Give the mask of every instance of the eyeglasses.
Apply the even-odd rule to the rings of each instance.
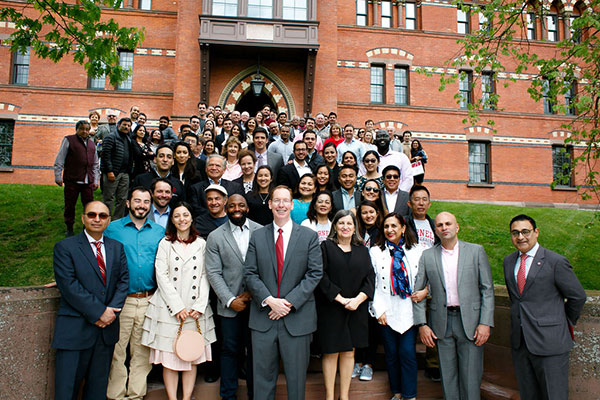
[[[380,189],[376,187],[366,187],[365,186],[364,191],[369,192],[379,193],[380,191]]]
[[[399,175],[393,175],[387,174],[389,175],[385,175],[385,179],[399,179]]]
[[[102,212],[100,213],[92,212],[88,212],[85,214],[87,218],[91,219],[95,219],[98,217],[102,220],[106,220],[109,216],[109,214],[107,213]]]
[[[275,199],[271,201],[273,202],[272,203],[276,205],[283,205],[281,204],[288,205],[292,203],[292,201],[291,200],[283,199]]]
[[[529,229],[524,229],[520,231],[516,230],[511,231],[510,233],[513,238],[517,238],[520,236],[518,235],[523,235],[523,237],[527,238],[531,235],[533,231]]]
[[[377,160],[373,158],[374,159],[367,159],[363,160],[363,163],[376,163],[377,161]]]

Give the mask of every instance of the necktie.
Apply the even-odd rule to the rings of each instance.
[[[97,250],[96,255],[96,257],[101,275],[103,279],[104,284],[106,284],[106,275],[105,264],[101,249],[102,242],[98,241],[92,243],[96,244],[95,245]]]
[[[522,294],[526,281],[525,273],[526,269],[526,260],[528,256],[527,254],[520,254],[521,260],[519,269],[517,273],[517,283],[518,289],[520,294]]]
[[[259,154],[257,158],[258,158],[258,167],[260,167],[264,165],[264,159],[262,154]]]
[[[283,237],[282,232],[284,231],[280,228],[278,229],[279,234],[276,243],[277,270],[278,280],[278,290],[277,297],[280,298],[280,287],[284,260],[283,241]]]

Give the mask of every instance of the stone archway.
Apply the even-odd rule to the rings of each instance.
[[[262,92],[268,96],[276,107],[278,112],[286,112],[289,118],[296,114],[296,108],[291,94],[283,82],[271,71],[264,67],[260,67],[260,75],[265,81],[265,85]],[[230,80],[221,93],[218,102],[222,107],[230,112],[234,110],[239,100],[251,90],[251,81],[256,73],[256,66],[251,66],[240,72]]]

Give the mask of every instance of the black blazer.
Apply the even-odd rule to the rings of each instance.
[[[295,191],[296,188],[300,180],[300,177],[296,168],[293,163],[292,164],[288,164],[283,167],[279,171],[277,178],[277,185],[284,185]]]
[[[103,329],[94,324],[104,312],[107,306],[118,308],[122,308],[127,297],[129,276],[126,257],[123,246],[120,242],[104,237],[104,241],[106,256],[106,286],[103,282],[95,255],[86,236],[83,232],[75,236],[67,238],[57,243],[54,247],[54,271],[56,283],[61,294],[60,304],[58,309],[52,346],[57,349],[76,350],[81,350],[93,347],[100,334],[106,345],[113,345],[119,340],[119,318]]]
[[[338,211],[344,209],[343,204],[343,196],[340,188],[332,193],[333,199],[333,205],[336,211]],[[361,196],[359,192],[355,189],[354,194],[355,192],[354,201],[354,208],[357,208],[360,204],[361,200]]]

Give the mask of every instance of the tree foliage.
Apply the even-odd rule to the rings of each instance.
[[[108,76],[111,84],[116,85],[128,78],[130,71],[119,64],[119,50],[123,49],[134,50],[144,38],[144,29],[122,27],[112,19],[102,18],[102,10],[108,8],[119,9],[123,0],[81,0],[76,3],[56,0],[27,0],[22,3],[16,3],[12,6],[0,8],[0,20],[14,22],[15,29],[9,40],[12,52],[19,51],[25,53],[29,47],[36,56],[58,62],[68,54],[72,55],[75,62],[82,64],[90,77]]]
[[[593,11],[599,9],[600,0],[590,0],[581,11],[573,15],[569,9],[562,10],[564,21],[570,25],[566,31],[568,37],[560,41],[550,42],[552,46],[535,46],[527,37],[528,13],[540,19],[545,31],[551,4],[510,0],[493,0],[477,5],[455,2],[459,9],[472,13],[479,13],[483,26],[457,41],[462,46],[456,57],[446,62],[447,67],[459,69],[469,66],[477,77],[487,72],[496,83],[499,72],[520,74],[525,73],[533,76],[528,92],[534,101],[545,101],[555,114],[572,115],[560,127],[572,133],[565,141],[565,145],[584,145],[583,151],[577,153],[573,161],[579,173],[578,186],[583,199],[600,198],[599,164],[600,150],[600,49],[599,43],[600,13]],[[473,101],[468,107],[469,113],[465,121],[474,124],[479,122],[481,110],[495,109],[499,99],[499,95],[495,93],[487,98]],[[447,72],[440,77],[440,91],[461,76],[460,74]],[[563,183],[569,176],[558,176],[553,185]],[[516,80],[509,77],[504,86]],[[537,41],[541,40],[541,32],[537,32]],[[460,93],[454,97],[460,102]],[[488,120],[488,124],[493,126],[493,120]],[[572,169],[565,168],[568,174]]]

